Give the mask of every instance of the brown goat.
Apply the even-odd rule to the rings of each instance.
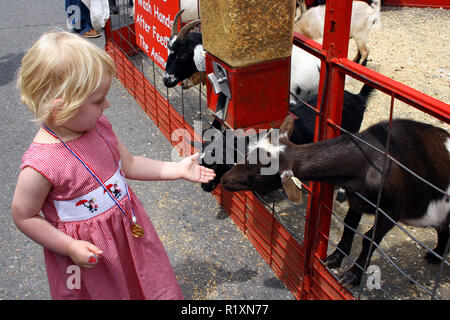
[[[385,145],[388,136],[389,124],[385,122],[374,125],[356,136],[377,148],[380,152],[348,134],[344,134],[337,138],[306,145],[295,145],[289,141],[295,119],[289,115],[279,130],[279,144],[274,146],[273,141],[277,136],[270,133],[248,149],[246,164],[238,164],[222,177],[221,183],[224,188],[231,191],[246,190],[258,190],[260,184],[273,183],[274,175],[263,175],[261,170],[269,167],[258,162],[248,162],[256,155],[268,154],[272,161],[277,162],[283,186],[289,198],[293,201],[299,201],[302,195],[291,176],[306,181],[319,181],[339,185],[346,190],[349,208],[344,220],[345,226],[342,237],[336,249],[325,261],[330,268],[339,267],[344,257],[350,253],[354,234],[363,213],[375,214],[375,208],[365,200],[361,196],[376,204],[379,188],[383,187],[380,203],[380,209],[376,223],[365,235],[361,252],[356,262],[342,277],[341,281],[346,284],[358,285],[361,281],[363,271],[361,268],[372,255],[370,240],[373,234],[375,243],[379,244],[386,233],[394,226],[394,222],[400,221],[413,226],[436,228],[438,236],[438,242],[434,252],[427,252],[426,259],[433,264],[442,261],[449,237],[450,205],[450,136],[447,131],[430,125],[410,120],[398,119],[392,121],[389,155],[437,188],[431,187],[405,170],[392,160],[386,160],[386,174],[383,186],[383,170]]]

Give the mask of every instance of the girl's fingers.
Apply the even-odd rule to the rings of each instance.
[[[104,252],[96,246],[91,243],[88,243],[88,246],[87,246],[89,250],[95,254],[100,255]]]
[[[98,262],[102,255],[103,251],[96,246],[91,243],[86,242],[86,248],[88,251],[88,256],[85,260],[83,264],[83,267],[90,268],[94,267]]]

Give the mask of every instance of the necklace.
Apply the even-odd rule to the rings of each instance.
[[[103,188],[106,192],[120,209],[125,216],[130,220],[130,230],[132,235],[137,238],[141,237],[144,233],[143,228],[136,223],[137,220],[132,207],[132,203],[130,195],[128,186],[126,182],[125,183],[127,194],[128,199],[130,200],[130,203],[132,214],[131,220],[124,207],[120,204],[112,193],[89,165],[83,160],[79,154],[60,138],[43,123],[43,128],[51,135],[55,138],[59,140],[64,146],[74,157],[80,161],[80,162]],[[115,163],[119,169],[122,175],[123,175],[119,165],[116,160],[108,139],[96,128],[96,130],[99,134],[105,141],[109,148],[112,154]]]

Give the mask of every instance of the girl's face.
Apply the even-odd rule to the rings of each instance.
[[[110,106],[106,96],[110,88],[111,82],[111,75],[107,74],[106,73],[100,85],[88,98],[78,109],[77,114],[61,125],[63,128],[79,133],[94,129],[98,120],[105,110]]]

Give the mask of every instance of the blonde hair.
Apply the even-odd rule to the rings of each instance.
[[[75,34],[63,31],[50,31],[41,36],[28,51],[22,60],[22,65],[18,73],[18,79],[17,86],[20,90],[21,100],[32,112],[36,117],[35,121],[45,122],[51,115],[55,125],[60,125],[76,114],[77,110],[95,90],[99,87],[106,72],[113,77],[115,73],[115,65],[111,58],[102,50],[94,44]],[[56,100],[62,103],[55,104]],[[55,108],[58,112],[52,113]]]

